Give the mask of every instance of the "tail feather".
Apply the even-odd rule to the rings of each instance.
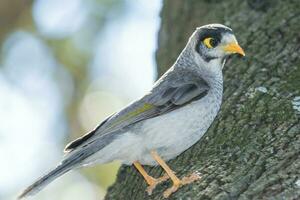
[[[18,197],[18,199],[21,199],[28,196],[33,195],[40,191],[50,183],[60,176],[64,174],[74,168],[78,167],[82,165],[82,161],[88,157],[101,149],[105,146],[106,142],[101,142],[103,143],[97,143],[96,148],[92,146],[89,147],[75,152],[73,151],[67,155],[61,163],[54,169],[45,175],[40,178],[35,182],[24,190]]]
[[[28,196],[33,195],[40,191],[41,190],[54,180],[60,176],[64,174],[73,168],[74,165],[73,162],[62,162],[62,163],[57,166],[57,167],[45,175],[40,178],[35,182],[25,189],[18,197],[18,199],[21,199]]]

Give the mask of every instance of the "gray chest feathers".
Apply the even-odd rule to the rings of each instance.
[[[193,102],[183,107],[169,113],[145,121],[138,126],[135,133],[137,137],[140,137],[139,143],[145,154],[151,150],[157,150],[160,155],[166,160],[172,159],[193,145],[203,136],[214,120],[220,108],[222,99],[222,88],[215,91],[211,91],[203,98]],[[139,159],[143,163],[148,164],[150,157],[143,155]]]

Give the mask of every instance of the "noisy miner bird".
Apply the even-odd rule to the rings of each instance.
[[[245,56],[243,49],[239,46],[232,29],[220,24],[209,24],[196,29],[174,64],[154,85],[151,91],[118,112],[110,116],[92,131],[67,145],[65,149],[65,156],[57,167],[39,179],[27,188],[18,198],[22,198],[36,193],[56,178],[73,169],[97,163],[106,163],[117,160],[126,165],[134,165],[144,178],[149,186],[147,190],[150,195],[156,185],[170,178],[174,184],[162,194],[167,198],[180,187],[195,181],[201,177],[196,172],[181,179],[177,177],[165,162],[174,158],[193,145],[203,136],[214,120],[221,106],[223,89],[223,82],[222,69],[228,56],[236,53]],[[141,165],[160,165],[167,174],[159,178],[152,178]]]

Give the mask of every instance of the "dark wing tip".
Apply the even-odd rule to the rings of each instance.
[[[79,146],[89,139],[93,136],[94,136],[97,130],[101,127],[108,121],[111,116],[107,118],[101,123],[92,131],[75,140],[68,144],[66,146],[64,150],[65,153],[71,152],[73,150],[77,147]]]
[[[69,152],[73,150],[77,147],[84,143],[86,141],[94,135],[96,131],[95,130],[93,131],[89,132],[91,133],[86,134],[70,143],[66,145],[65,150],[64,148],[64,152]]]

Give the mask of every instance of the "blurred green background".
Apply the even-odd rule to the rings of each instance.
[[[156,37],[159,25],[159,12],[162,4],[161,0],[150,1],[142,0],[42,0],[0,0],[0,43],[1,47],[0,68],[0,200],[14,199],[22,189],[58,163],[63,155],[63,148],[70,141],[92,129],[107,116],[118,110],[150,89],[156,75],[154,52],[156,48]],[[120,163],[112,163],[73,171],[60,178],[40,193],[30,199],[49,200],[102,199],[108,186],[113,183]]]

